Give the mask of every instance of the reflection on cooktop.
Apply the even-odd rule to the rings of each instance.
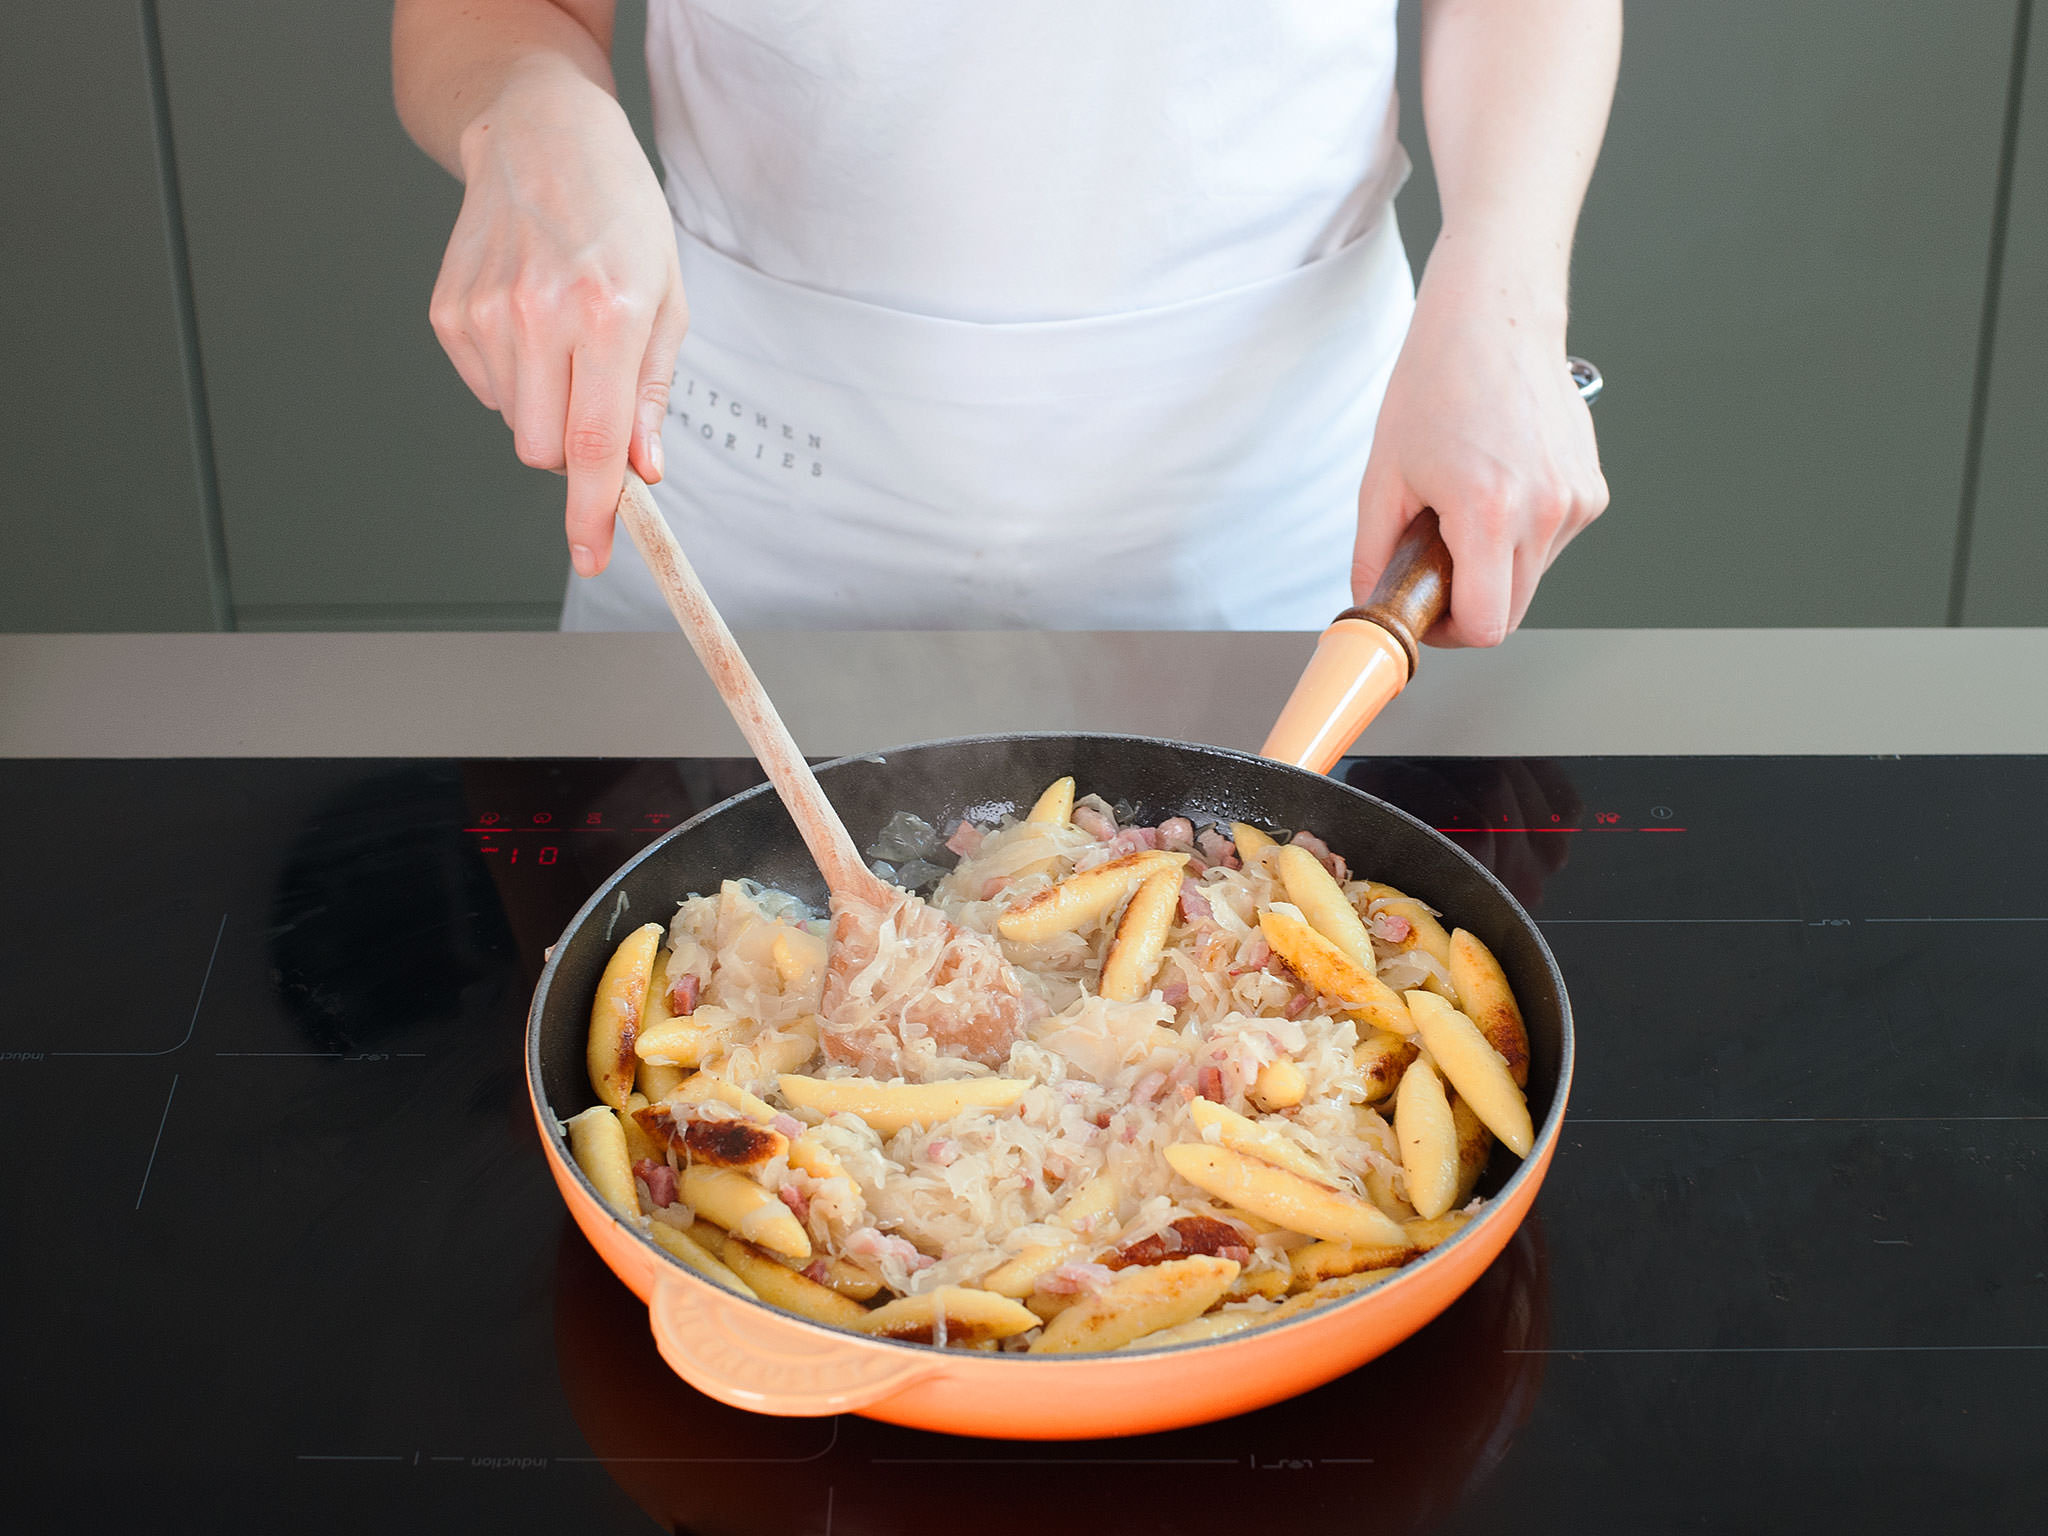
[[[3,763],[9,881],[0,896],[0,1209],[12,1261],[0,1269],[4,1507],[20,1530],[678,1529],[696,1532],[1237,1531],[1280,1518],[1345,1530],[2041,1529],[2048,1509],[2048,1025],[2038,978],[2048,926],[2048,762],[2022,759],[1347,762],[1342,775],[1435,824],[1499,873],[1542,923],[1571,985],[1581,1044],[1572,1116],[1534,1219],[1469,1297],[1408,1345],[1311,1395],[1220,1425],[1127,1441],[1025,1446],[924,1435],[858,1420],[770,1421],[709,1403],[660,1365],[640,1309],[569,1224],[534,1143],[521,1072],[522,1011],[545,949],[592,886],[655,834],[759,778],[750,762]]]

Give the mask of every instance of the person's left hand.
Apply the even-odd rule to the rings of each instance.
[[[1415,314],[1384,398],[1359,499],[1359,530],[1352,571],[1354,601],[1364,603],[1406,525],[1424,507],[1434,507],[1454,563],[1450,613],[1426,637],[1436,645],[1496,646],[1521,622],[1543,573],[1571,539],[1604,510],[1608,500],[1588,408],[1578,395],[1565,361],[1561,305],[1502,277],[1514,264],[1475,256],[1446,241],[1433,254],[1418,293]]]

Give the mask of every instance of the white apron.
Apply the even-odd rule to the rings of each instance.
[[[983,206],[959,240],[984,243],[1002,270],[998,299],[948,277],[978,271],[972,250],[895,259],[885,237],[945,188],[913,184],[907,208],[887,204],[920,170],[880,174],[874,250],[855,237],[862,221],[815,206],[841,189],[839,180],[741,195],[750,176],[787,179],[786,158],[721,166],[715,152],[735,152],[731,123],[706,124],[708,80],[730,80],[733,58],[703,56],[732,29],[662,0],[650,11],[649,55],[691,323],[676,371],[658,502],[730,622],[741,628],[1318,629],[1346,605],[1357,496],[1381,396],[1413,307],[1413,286],[1390,203],[1407,165],[1392,137],[1391,26],[1386,27],[1384,95],[1364,104],[1373,132],[1335,158],[1302,153],[1318,184],[1279,203],[1301,226],[1273,249],[1230,246],[1228,218],[1189,193],[1143,228],[1105,228],[1100,264],[1081,233],[1053,230],[1041,255],[1015,247],[1055,216],[1110,221],[1118,192],[1099,175],[1069,198],[1056,132],[1029,164],[1052,158],[1046,187],[1020,189],[1022,223],[1004,228],[1008,203]],[[570,581],[564,629],[662,629],[672,622],[637,552],[622,536],[602,577]],[[1242,277],[1245,262],[1262,275],[1187,294],[1191,264],[1213,279]],[[1285,195],[1288,159],[1253,143]],[[1350,67],[1379,70],[1376,32]],[[1129,85],[1132,93],[1185,91],[1178,79]],[[813,97],[823,54],[797,60]],[[1062,121],[1100,105],[1085,95],[1052,114]],[[935,129],[926,121],[915,140],[875,149],[906,156]],[[926,12],[955,28],[981,7]],[[996,308],[1082,318],[984,318]],[[924,118],[950,111],[950,95],[915,108]],[[1346,102],[1344,78],[1331,79],[1329,112]],[[1084,157],[1094,122],[1063,152]],[[1174,168],[1140,167],[1148,188]],[[1055,49],[1044,63],[1048,80],[1064,74]],[[889,286],[906,264],[914,291]],[[1270,247],[1279,214],[1260,225]],[[834,143],[854,130],[827,123]]]

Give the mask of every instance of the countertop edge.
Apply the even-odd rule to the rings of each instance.
[[[0,635],[0,757],[663,757],[744,754],[745,748],[679,634],[492,633]],[[2048,754],[2048,629],[2032,629],[1531,630],[1493,651],[1429,651],[1414,683],[1363,736],[1358,750],[1376,755]],[[1124,731],[1256,750],[1315,640],[1307,633],[770,631],[740,637],[804,750],[824,757],[942,737],[1022,730]]]

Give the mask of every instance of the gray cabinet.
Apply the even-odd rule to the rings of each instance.
[[[216,581],[181,315],[143,16],[134,0],[65,0],[65,4],[10,6],[0,55],[0,421],[0,628],[17,631],[211,629],[223,616],[226,592]]]
[[[558,478],[519,465],[502,422],[476,402],[449,366],[427,323],[427,303],[461,189],[408,141],[391,108],[388,7],[307,0],[164,0],[165,50],[237,614],[247,628],[529,628],[553,624],[567,573]],[[622,30],[633,40],[621,68],[639,76],[637,7],[623,7]]]
[[[1945,622],[2016,10],[2013,0],[1927,0],[1871,6],[1864,0],[1658,0],[1627,6],[1623,77],[1575,252],[1571,348],[1597,361],[1611,382],[1596,414],[1612,508],[1555,565],[1531,609],[1531,624],[1665,626],[1939,624]],[[1427,192],[1407,201],[1412,251],[1435,230],[1436,209]],[[1419,102],[1411,92],[1409,141],[1421,144]]]
[[[314,0],[73,0],[12,7],[0,72],[0,269],[8,278],[0,401],[0,628],[551,626],[565,579],[559,480],[517,465],[504,426],[471,399],[434,342],[424,311],[460,190],[407,142],[390,107],[387,6]],[[1611,379],[1597,415],[1614,508],[1565,555],[1540,592],[1530,622],[1551,625],[1934,624],[1946,620],[1959,548],[1962,620],[2048,624],[2048,20],[2034,28],[1992,350],[1981,349],[2018,0],[1649,0],[1630,6],[1621,91],[1577,246],[1572,343]],[[1401,200],[1403,228],[1420,263],[1437,222],[1415,86],[1413,5],[1405,5],[1404,128],[1419,170]],[[642,0],[622,0],[617,60],[629,110],[646,136]],[[165,92],[154,97],[145,19],[160,10]],[[1971,459],[1981,364],[1981,455]]]
[[[244,628],[480,628],[553,626],[567,574],[559,478],[519,465],[502,422],[476,402],[449,366],[426,320],[428,300],[461,189],[408,141],[391,108],[388,7],[307,0],[163,0],[165,52],[237,616]],[[620,75],[639,83],[643,6],[620,6]],[[644,88],[628,93],[644,123]]]
[[[1975,625],[2048,625],[2048,15],[2037,12],[2031,32],[2025,93],[2015,142],[2008,226],[1992,349],[1987,364],[1984,428],[1973,514],[1966,532],[1967,580],[1962,590],[1962,621]]]

